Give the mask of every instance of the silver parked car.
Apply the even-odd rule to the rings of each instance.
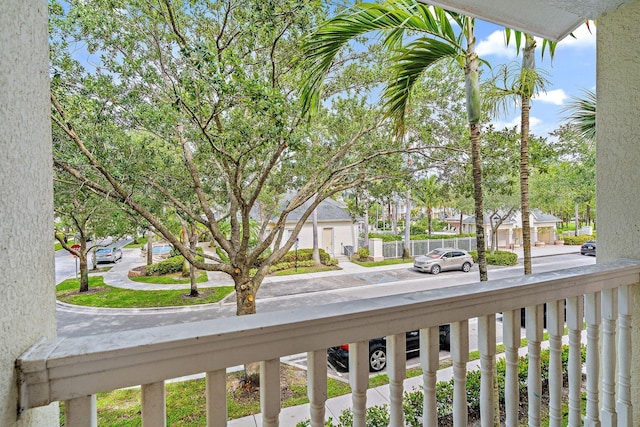
[[[424,255],[416,257],[414,261],[414,268],[423,272],[428,272],[432,274],[436,274],[446,270],[461,270],[464,272],[469,272],[473,264],[473,258],[469,253],[461,249],[449,248],[437,248]]]
[[[107,262],[114,263],[122,258],[122,252],[121,248],[110,247],[108,248],[101,248],[97,249],[95,253],[96,259],[96,263]]]

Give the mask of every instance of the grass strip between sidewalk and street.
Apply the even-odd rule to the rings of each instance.
[[[113,287],[105,284],[102,276],[89,276],[89,291],[81,293],[79,291],[79,279],[67,279],[56,286],[56,297],[59,301],[75,305],[110,308],[143,308],[181,306],[187,306],[214,303],[219,301],[234,291],[233,286],[227,286],[211,288],[199,288],[200,297],[189,297],[189,289],[173,290],[138,290]]]
[[[412,258],[404,258],[406,259],[398,258],[391,258],[380,261],[359,261],[354,259],[350,261],[356,264],[365,267],[373,267],[391,265],[413,263],[414,259]]]

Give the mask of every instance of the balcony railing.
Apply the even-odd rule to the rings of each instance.
[[[566,322],[569,345],[569,425],[633,425],[630,393],[631,375],[631,285],[640,283],[640,260],[619,260],[614,262],[521,277],[305,308],[297,311],[273,312],[78,338],[52,339],[36,344],[17,360],[20,377],[20,409],[24,410],[58,401],[66,401],[67,426],[97,426],[95,396],[99,392],[140,385],[142,392],[142,421],[145,426],[165,426],[165,380],[206,372],[207,426],[225,426],[227,422],[225,390],[226,367],[260,361],[262,418],[264,426],[277,426],[280,409],[279,358],[283,356],[306,352],[308,356],[308,390],[311,426],[324,426],[327,391],[326,348],[348,342],[354,426],[365,426],[366,394],[368,383],[368,339],[387,335],[391,426],[403,426],[402,395],[406,369],[405,331],[420,329],[424,398],[424,426],[437,426],[435,389],[439,346],[438,325],[451,322],[451,349],[454,377],[454,426],[467,426],[466,366],[469,356],[468,319],[479,317],[478,344],[481,355],[481,395],[492,396],[496,346],[496,313],[503,312],[503,338],[507,368],[505,386],[506,425],[517,426],[519,403],[517,361],[520,338],[520,307],[526,307],[529,368],[528,385],[528,407],[529,425],[539,425],[541,410],[540,350],[543,331],[543,303],[547,303],[546,318],[550,352],[549,373],[549,416],[551,425],[560,425],[562,389],[561,344]],[[581,337],[585,323],[587,340],[587,399],[586,416],[583,421],[580,407],[582,382]],[[492,425],[494,409],[490,397],[481,398],[481,425]]]

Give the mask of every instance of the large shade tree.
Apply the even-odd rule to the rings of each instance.
[[[441,61],[452,60],[459,64],[465,71],[466,104],[473,175],[479,269],[481,280],[487,280],[486,256],[483,217],[481,152],[480,148],[481,104],[479,85],[479,58],[475,51],[474,19],[412,0],[388,0],[378,3],[358,3],[321,24],[309,38],[305,46],[305,67],[308,71],[302,93],[305,111],[318,108],[322,95],[323,82],[333,66],[336,55],[353,41],[370,32],[382,33],[384,45],[389,52],[389,79],[382,95],[387,116],[393,119],[397,137],[402,138],[405,130],[405,118],[414,86],[431,66]]]
[[[303,34],[307,34],[324,12],[319,1],[236,1],[168,2],[86,0],[50,5],[52,32],[52,119],[55,127],[63,136],[54,147],[55,165],[87,189],[127,206],[182,253],[188,261],[199,269],[226,272],[235,282],[238,316],[256,312],[256,294],[270,266],[291,248],[300,229],[320,202],[343,190],[392,175],[383,160],[406,151],[401,141],[395,142],[380,124],[379,114],[371,109],[361,109],[360,116],[342,117],[341,121],[359,124],[328,138],[316,138],[301,116],[295,93],[301,71],[294,66]],[[206,229],[222,257],[207,253],[205,262],[199,259],[197,252],[164,222],[166,210],[179,216],[186,223]],[[289,213],[303,205],[307,207],[289,235],[284,228]],[[252,217],[260,220],[260,238],[254,239]],[[290,189],[294,193],[285,201],[279,197]],[[221,228],[228,223],[228,233]]]

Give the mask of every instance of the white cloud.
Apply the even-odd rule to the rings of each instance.
[[[476,52],[481,58],[489,55],[493,55],[512,59],[516,57],[516,50],[514,42],[512,41],[509,46],[506,46],[505,38],[505,34],[503,30],[499,30],[494,32],[486,39],[479,42],[476,48]]]
[[[533,100],[556,105],[563,105],[565,100],[569,97],[563,89],[557,89],[555,90],[551,90],[546,92],[543,92],[532,98]]]
[[[567,36],[557,44],[557,49],[580,48],[595,48],[596,42],[596,23],[590,22],[588,28],[586,24],[584,24],[572,32],[574,38],[571,35]]]

